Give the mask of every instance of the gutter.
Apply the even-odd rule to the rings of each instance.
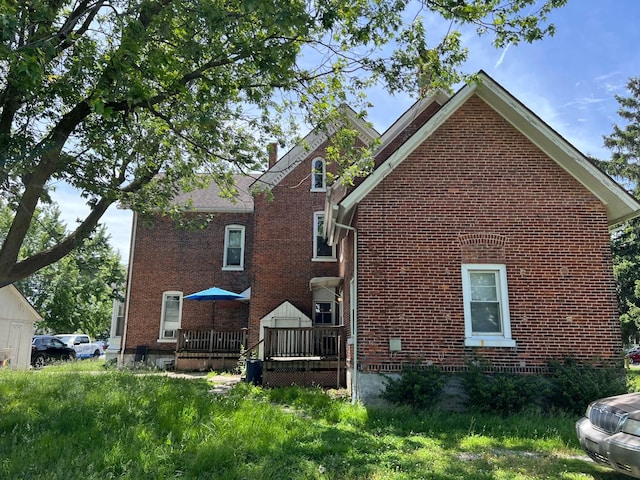
[[[353,335],[352,336],[353,340],[352,344],[354,349],[353,360],[354,365],[353,374],[352,396],[351,400],[352,404],[356,404],[358,396],[357,394],[358,388],[358,230],[354,227],[338,223],[335,223],[335,226],[354,232],[354,285],[353,298],[351,298],[353,315],[351,319]]]
[[[128,275],[126,287],[125,309],[122,335],[120,345],[120,350],[118,363],[120,366],[124,366],[124,355],[126,344],[126,339],[128,328],[128,323],[130,300],[131,295],[132,279],[133,264],[135,249],[135,242],[137,227],[137,213],[133,211],[129,259],[128,268]]]

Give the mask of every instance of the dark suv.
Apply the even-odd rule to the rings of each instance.
[[[33,337],[32,342],[31,365],[36,368],[40,368],[52,360],[72,360],[76,358],[75,350],[69,347],[57,337],[46,335],[38,335]]]

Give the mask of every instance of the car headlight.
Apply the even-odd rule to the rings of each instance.
[[[636,436],[640,436],[640,420],[633,419],[628,417],[624,422],[622,428],[622,432],[630,434]]]

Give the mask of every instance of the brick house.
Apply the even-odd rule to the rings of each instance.
[[[464,86],[453,97],[440,93],[416,103],[381,137],[372,174],[352,187],[326,186],[325,135],[314,131],[304,140],[311,148],[296,147],[275,162],[253,183],[254,195],[246,197],[247,211],[219,213],[205,232],[176,232],[169,224],[141,234],[137,226],[130,270],[126,339],[120,356],[132,355],[141,341],[169,354],[181,341],[154,344],[163,318],[162,295],[174,295],[181,315],[177,330],[210,327],[202,306],[177,301],[181,294],[215,285],[239,292],[251,286],[250,301],[217,309],[215,319],[225,316],[228,327],[247,328],[246,345],[262,359],[266,384],[291,383],[347,384],[355,398],[372,399],[381,390],[383,375],[401,371],[403,365],[421,360],[455,371],[479,354],[503,370],[526,373],[542,371],[546,361],[568,355],[615,360],[622,349],[609,240],[609,228],[639,214],[640,203],[482,71],[478,83]],[[241,273],[222,270],[227,226],[244,226],[244,268]],[[377,137],[377,133],[352,116],[363,144]]]

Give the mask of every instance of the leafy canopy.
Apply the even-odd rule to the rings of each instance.
[[[629,96],[615,95],[619,105],[618,115],[623,122],[622,126],[614,124],[612,134],[604,137],[604,144],[612,152],[610,161],[601,161],[597,163],[610,174],[620,179],[636,198],[640,198],[640,78],[630,78],[627,84]],[[623,337],[627,343],[637,343],[640,339],[640,280],[637,275],[640,268],[640,219],[636,218],[626,223],[621,230],[615,232],[612,238],[612,246],[614,269],[617,282],[617,291]]]
[[[15,284],[43,317],[43,322],[36,326],[39,332],[67,333],[82,332],[95,337],[101,336],[108,337],[112,314],[114,295],[123,290],[125,274],[118,254],[112,251],[104,226],[99,228],[70,254],[54,264],[45,267]],[[60,213],[56,205],[36,209],[33,221],[22,247],[22,256],[27,256],[47,248],[65,235],[65,228],[60,219]],[[13,215],[11,210],[0,202],[0,239],[8,231]]]
[[[15,215],[0,251],[0,286],[21,279],[65,256],[94,230],[107,207],[120,201],[139,212],[170,210],[170,200],[179,189],[194,188],[204,176],[233,191],[231,172],[260,169],[265,156],[264,145],[274,139],[283,144],[291,141],[291,119],[303,119],[316,127],[340,121],[337,106],[347,101],[367,105],[360,92],[375,84],[383,84],[390,93],[405,91],[421,94],[468,78],[459,71],[467,55],[459,27],[475,27],[480,35],[493,35],[496,47],[538,40],[554,31],[546,16],[567,0],[184,0],[5,0],[0,3],[0,186]],[[48,249],[21,258],[20,249],[39,202],[47,202],[49,190],[58,181],[74,186],[91,210],[72,232]],[[349,174],[366,173],[368,151],[360,150],[341,165],[339,153],[335,154],[341,170],[353,161],[364,166]],[[447,33],[439,37],[427,31],[424,18],[438,18]]]

